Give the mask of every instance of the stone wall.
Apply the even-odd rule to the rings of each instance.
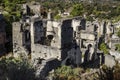
[[[74,31],[77,31],[77,27],[80,26],[80,21],[82,20],[78,19],[73,19],[72,22],[72,26]]]
[[[67,54],[67,52],[71,47],[73,39],[73,28],[71,27],[72,19],[66,19],[68,20],[57,21],[59,22],[55,21],[48,21],[47,24],[46,35],[46,39],[50,39],[51,38],[50,44],[49,46],[38,44],[40,43],[34,43],[36,38],[35,36],[40,36],[35,34],[35,29],[34,22],[31,23],[31,41],[32,39],[31,43],[32,41],[31,48],[32,52],[30,53],[32,53],[32,57],[33,59],[36,58],[40,57],[41,58],[47,59],[51,58],[55,58],[62,59],[63,55],[65,58]],[[40,33],[39,31],[38,33]]]
[[[116,39],[112,38],[111,37],[110,44],[110,48],[113,50],[117,49],[116,48],[116,46],[115,45],[120,43],[120,38],[114,38]]]
[[[27,57],[28,52],[27,51],[25,47],[23,45],[23,41],[24,41],[23,37],[24,39],[23,34],[21,31],[21,23],[19,22],[15,22],[12,24],[13,26],[12,30],[13,28],[12,32],[13,36],[12,35],[13,39],[12,37],[13,41],[13,49],[14,57],[25,56]]]
[[[42,58],[46,59],[53,58],[61,59],[61,50],[57,48],[43,45],[38,44],[34,44],[31,46],[32,52],[31,56],[32,58],[33,59]]]
[[[81,31],[81,35],[80,35],[82,39],[91,40],[95,40],[95,36],[94,33],[82,32]]]

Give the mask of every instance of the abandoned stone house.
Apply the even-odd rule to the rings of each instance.
[[[46,59],[53,58],[55,58],[62,59],[62,60],[66,58],[68,50],[69,51],[71,51],[75,44],[79,46],[79,48],[82,52],[86,50],[87,46],[90,44],[93,46],[91,50],[92,50],[92,54],[94,52],[95,44],[96,46],[95,41],[96,35],[94,31],[89,31],[91,32],[86,31],[85,23],[85,19],[77,18],[69,19],[65,19],[58,21],[54,21],[42,19],[33,16],[28,18],[28,17],[24,20],[19,21],[21,22],[14,22],[13,25],[13,50],[14,56],[18,55],[22,53],[23,53],[27,56],[29,54],[31,54],[31,58],[33,59],[40,58],[38,57]],[[80,52],[79,54],[81,54]]]
[[[0,14],[0,56],[4,54],[6,51],[5,45],[6,43],[6,33],[5,29],[6,25],[4,18],[2,14]]]
[[[48,13],[48,17],[47,19],[43,19],[40,14],[40,5],[38,4],[30,5],[24,4],[23,7],[23,15],[22,19],[18,22],[14,22],[13,25],[12,32],[13,30],[13,52],[15,57],[18,56],[24,56],[28,57],[28,55],[31,55],[32,60],[39,58],[48,59],[52,58],[56,58],[60,60],[62,60],[66,59],[67,56],[71,56],[71,55],[77,58],[75,62],[79,64],[82,63],[82,55],[85,55],[86,52],[89,51],[90,55],[89,60],[92,60],[93,56],[94,57],[98,58],[96,57],[98,48],[98,44],[100,43],[100,38],[104,35],[103,40],[106,36],[110,37],[110,33],[114,33],[114,29],[112,25],[108,22],[107,23],[104,21],[101,22],[97,21],[91,22],[87,21],[83,18],[79,17],[69,18],[58,20],[52,20],[51,17],[51,12]],[[31,9],[33,13],[34,11],[34,15],[30,15]],[[106,43],[108,40],[109,39],[105,39]],[[89,49],[88,48],[88,46],[90,46]]]
[[[46,59],[52,58],[56,58],[61,59],[62,53],[66,52],[71,46],[73,38],[72,35],[73,35],[72,32],[71,21],[73,20],[63,20],[62,22],[52,21],[48,21],[39,19],[32,17],[29,21],[31,22],[27,23],[29,22],[14,22],[13,25],[13,51],[15,54],[22,53],[24,53],[21,51],[24,51],[25,54],[31,53],[32,58],[36,58],[40,57]],[[65,54],[64,55],[65,57]]]

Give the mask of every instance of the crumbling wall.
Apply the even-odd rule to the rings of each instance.
[[[27,51],[24,47],[23,44],[23,33],[21,31],[21,23],[19,22],[15,22],[12,24],[13,26],[12,30],[13,28],[12,32],[13,36],[12,35],[13,39],[13,51],[14,57],[24,56],[27,55],[28,52]]]
[[[32,54],[31,55],[32,59],[41,58],[47,59],[51,58],[55,58],[60,59],[61,57],[61,50],[57,48],[44,45],[36,44],[34,44],[31,46],[32,50]]]
[[[112,38],[110,39],[110,43],[109,47],[113,50],[117,49],[116,48],[116,46],[115,45],[120,43],[120,38]]]

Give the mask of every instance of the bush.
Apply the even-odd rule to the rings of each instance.
[[[63,66],[57,69],[51,74],[49,76],[53,75],[54,80],[80,80],[80,75],[83,73],[85,73],[85,70],[81,68],[77,68],[73,69],[69,66]]]
[[[34,80],[35,78],[34,72],[35,72],[34,68],[32,68],[32,67],[27,61],[13,58],[13,57],[9,58],[2,58],[0,61],[0,79],[3,80]]]
[[[84,11],[82,4],[75,4],[77,5],[73,5],[73,10],[72,8],[71,15],[74,16],[81,16],[83,13],[83,9]]]
[[[110,53],[109,52],[107,48],[107,45],[104,43],[103,42],[100,46],[100,50],[104,52],[106,54]]]
[[[119,51],[120,53],[120,44],[116,44],[115,46],[118,52]]]
[[[117,35],[120,39],[120,28],[117,33]]]
[[[120,74],[120,64],[117,63],[113,68],[108,67],[104,65],[102,67],[100,70],[99,74],[98,72],[99,76],[99,80],[120,80],[120,76],[119,78]]]
[[[60,15],[57,15],[53,18],[57,20],[58,20],[62,18]]]

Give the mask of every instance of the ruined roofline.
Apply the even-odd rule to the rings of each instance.
[[[71,20],[75,19],[79,20],[86,19],[80,16],[75,16],[77,17],[68,18],[64,18],[57,20],[52,20],[55,21],[62,22],[66,20]]]
[[[26,23],[24,22],[28,19],[30,22],[34,22],[42,20],[40,17],[29,16],[25,19],[19,19],[21,20],[17,22]]]

